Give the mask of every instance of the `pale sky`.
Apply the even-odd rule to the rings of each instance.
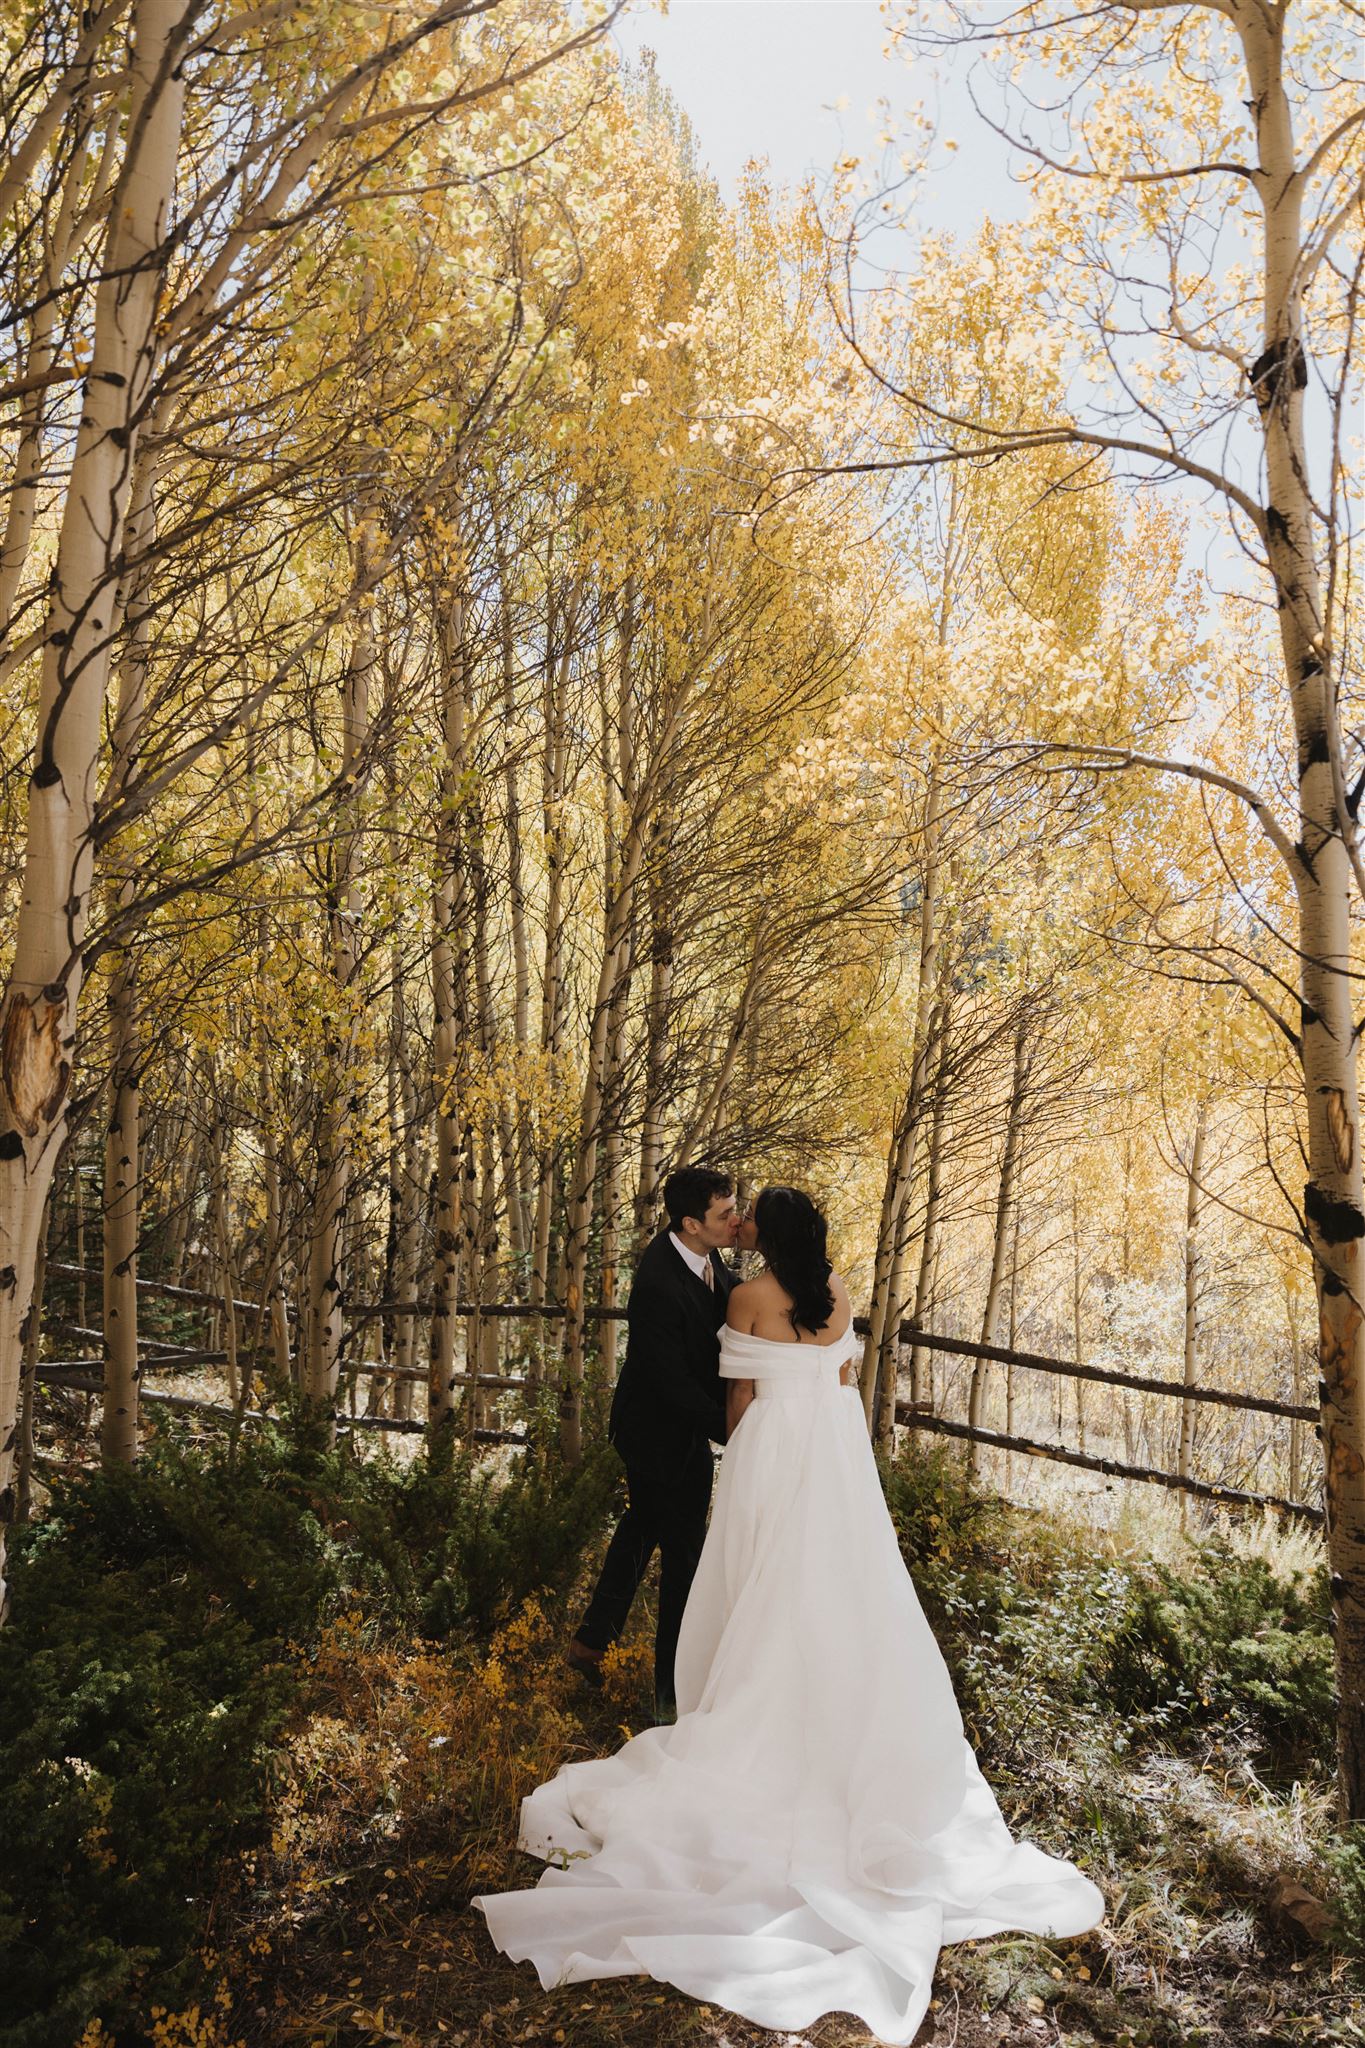
[[[996,219],[1019,217],[1023,194],[1008,180],[1008,151],[976,116],[965,91],[965,61],[940,76],[899,56],[883,57],[887,26],[875,0],[674,0],[666,17],[642,0],[615,28],[617,46],[633,61],[646,46],[656,53],[658,75],[690,116],[703,160],[732,198],[745,161],[766,156],[776,183],[794,184],[813,170],[819,179],[843,153],[878,159],[876,137],[886,119],[876,102],[890,101],[889,133],[900,135],[898,111],[916,99],[939,116],[942,136],[956,138],[961,148],[930,183],[915,210],[920,221],[969,237],[988,210]],[[894,264],[889,247],[878,256]]]
[[[889,131],[896,153],[905,146],[902,114],[916,100],[937,120],[940,141],[951,136],[959,146],[923,184],[912,208],[915,222],[969,240],[987,214],[997,221],[1022,218],[1028,207],[1024,190],[1010,175],[1011,152],[974,109],[966,84],[975,53],[964,50],[936,63],[884,55],[887,22],[875,0],[672,0],[666,16],[649,0],[632,0],[631,10],[615,27],[616,46],[633,62],[645,46],[654,50],[658,76],[691,118],[700,158],[732,199],[747,159],[766,157],[776,184],[795,184],[813,171],[818,182],[841,154],[861,155],[873,168],[882,158],[876,136]],[[1243,581],[1243,566],[1230,556],[1219,519],[1200,536],[1203,489],[1177,481],[1162,488],[1180,499],[1197,520],[1189,548],[1216,586]],[[914,266],[904,232],[889,227],[863,243],[863,257],[880,270]]]

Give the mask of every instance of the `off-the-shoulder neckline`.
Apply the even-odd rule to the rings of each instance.
[[[732,1338],[769,1345],[775,1348],[795,1349],[807,1352],[818,1350],[832,1351],[844,1343],[853,1331],[853,1319],[843,1332],[828,1343],[804,1343],[798,1339],[786,1340],[763,1337],[757,1333],[740,1331],[727,1323],[722,1326],[725,1334]]]

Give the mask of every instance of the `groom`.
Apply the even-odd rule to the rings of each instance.
[[[668,1223],[640,1257],[627,1305],[628,1343],[611,1410],[608,1434],[625,1463],[628,1506],[611,1540],[596,1588],[566,1659],[590,1683],[601,1686],[601,1657],[623,1630],[632,1601],[656,1547],[661,1558],[655,1661],[656,1712],[675,1712],[674,1657],[682,1616],[705,1537],[713,1471],[710,1441],[725,1442],[725,1399],[719,1373],[719,1334],[735,1277],[719,1256],[737,1242],[739,1220],[730,1176],[691,1166],[671,1174],[662,1191]]]

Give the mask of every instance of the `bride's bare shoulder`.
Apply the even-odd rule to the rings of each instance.
[[[771,1272],[763,1272],[748,1281],[740,1283],[731,1290],[727,1306],[727,1323],[746,1334],[762,1334],[761,1325],[765,1318],[779,1317],[785,1323],[789,1299]]]

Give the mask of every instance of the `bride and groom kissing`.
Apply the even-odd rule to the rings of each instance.
[[[801,2030],[829,2011],[854,2012],[883,2043],[910,2044],[924,2017],[940,1945],[1012,1930],[1075,1937],[1103,1918],[1103,1896],[1075,1866],[1011,1836],[966,1739],[947,1669],[899,1552],[858,1395],[849,1291],[827,1257],[825,1217],[800,1189],[767,1186],[742,1217],[727,1175],[685,1167],[664,1185],[668,1224],[641,1254],[628,1304],[629,1338],[608,1427],[626,1468],[627,1504],[567,1658],[590,1684],[621,1629],[655,1549],[661,1558],[655,1661],[656,1721],[611,1756],[567,1764],[522,1802],[519,1845],[547,1864],[534,1888],[474,1899],[503,1953],[534,1963],[544,1988],[602,1976],[643,1974],[772,2029]],[[719,1255],[736,1246],[759,1253],[762,1272],[742,1283]],[[709,1524],[714,1442],[725,1446]]]
[[[602,1655],[620,1637],[639,1585],[657,1548],[660,1570],[655,1657],[655,1712],[660,1721],[675,1713],[674,1658],[682,1617],[705,1540],[713,1477],[712,1442],[724,1444],[728,1434],[725,1396],[719,1373],[719,1331],[738,1277],[721,1255],[754,1240],[753,1221],[740,1215],[731,1177],[705,1168],[685,1168],[672,1175],[662,1190],[668,1225],[650,1242],[640,1259],[628,1301],[626,1354],[613,1397],[608,1432],[625,1465],[628,1506],[610,1542],[596,1588],[568,1652],[568,1662],[590,1683],[600,1685]]]

